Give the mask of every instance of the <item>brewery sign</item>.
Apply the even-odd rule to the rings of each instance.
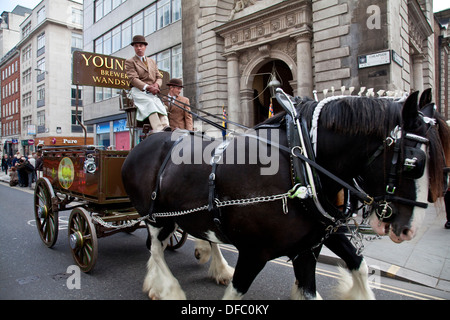
[[[73,85],[81,85],[101,87],[124,89],[129,89],[130,86],[128,77],[126,73],[125,64],[125,59],[108,55],[104,55],[95,53],[79,51],[75,51],[73,54]]]

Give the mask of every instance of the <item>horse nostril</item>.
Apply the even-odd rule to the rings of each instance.
[[[402,240],[411,240],[414,236],[414,231],[408,228],[404,228],[402,231],[401,236],[400,236]]]

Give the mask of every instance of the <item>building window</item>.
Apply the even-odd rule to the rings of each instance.
[[[157,55],[156,61],[159,69],[166,71],[170,73],[171,69],[171,62],[170,55],[171,57],[170,49],[157,54]]]
[[[182,78],[182,45],[177,46],[159,53],[151,58],[155,60],[159,69],[165,71],[169,72],[171,78]]]
[[[45,112],[44,110],[42,111],[37,112],[37,133],[45,133]]]
[[[112,52],[115,52],[121,49],[121,26],[119,26],[112,30]]]
[[[74,106],[76,105],[77,91],[77,86],[73,86],[72,84],[71,93],[71,98],[72,102],[71,105]],[[79,106],[83,105],[82,104],[82,87],[78,86],[78,92]]]
[[[40,85],[42,86],[37,87],[37,107],[41,107],[45,105],[45,85]]]
[[[181,0],[172,0],[172,23],[177,21],[181,19],[181,14],[182,10],[181,5]]]
[[[31,20],[30,22],[26,24],[22,30],[22,38],[25,38],[30,34],[31,30]]]
[[[72,33],[72,48],[83,49],[83,35],[81,34],[76,33]]]
[[[30,68],[26,70],[22,73],[22,82],[24,85],[30,83],[31,81],[31,68]]]
[[[163,1],[158,1],[157,5],[158,9],[157,8],[158,24],[158,28],[163,28],[168,25],[169,25],[171,21],[170,22],[171,13],[170,15],[171,9],[170,11],[171,7],[170,8],[171,3],[170,0],[161,0]]]
[[[106,15],[116,8],[121,4],[127,0],[96,0],[95,3],[95,22],[99,21],[101,19]]]
[[[110,55],[111,54],[112,46],[111,36],[112,34],[113,33],[109,32],[105,34],[103,38],[103,54],[108,55]]]
[[[45,6],[41,8],[37,13],[37,24],[39,24],[43,21],[45,20],[46,14]]]
[[[23,62],[24,62],[28,61],[31,57],[32,53],[32,48],[30,43],[28,46],[26,46],[22,52],[22,58]]]
[[[132,35],[142,35],[143,33],[143,11],[140,12],[134,16],[133,16],[131,21],[132,23]]]
[[[132,38],[131,19],[129,19],[122,24],[122,48],[129,46],[131,42]]]
[[[38,57],[44,53],[45,53],[45,33],[43,33],[37,36],[37,57]]]
[[[100,20],[103,16],[103,0],[98,0],[96,1],[95,2],[95,20],[96,22]]]
[[[182,46],[180,45],[178,46],[173,48],[172,51],[172,77],[175,78],[182,78],[182,70],[183,72],[182,63]]]
[[[83,25],[83,11],[80,9],[76,8],[72,8],[72,23],[77,24]]]
[[[78,114],[78,116],[81,122],[83,122],[82,119],[82,112],[80,109],[77,114],[76,110],[72,110],[71,113],[71,129],[72,133],[78,133],[83,132],[82,126],[78,123],[76,115]]]
[[[29,92],[22,95],[22,105],[23,107],[27,107],[31,105],[31,92]]]
[[[154,4],[144,10],[144,35],[148,35],[156,31],[157,28],[156,23],[156,5]]]
[[[77,115],[76,110],[72,110],[71,113],[72,113],[71,124],[74,125],[79,125],[79,124],[77,120],[76,113]],[[82,112],[80,109],[78,112],[78,116],[81,121],[82,119]]]
[[[23,117],[23,121],[22,119],[23,124],[23,128],[27,128],[29,124],[30,126],[32,123],[32,116],[30,115],[28,116]]]

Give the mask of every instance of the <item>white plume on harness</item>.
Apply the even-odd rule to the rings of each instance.
[[[317,156],[317,150],[318,124],[321,111],[324,106],[333,101],[346,98],[354,98],[363,97],[360,95],[356,96],[350,95],[339,95],[337,96],[331,96],[321,100],[315,108],[312,119],[311,124],[310,136],[313,147],[314,152]],[[402,103],[407,99],[408,95],[406,93],[399,97],[393,96],[388,96],[378,97],[381,98],[393,100],[397,102]],[[427,123],[434,121],[433,120],[424,116],[424,121]]]
[[[332,96],[321,100],[315,108],[312,119],[312,123],[310,132],[310,136],[314,151],[314,154],[318,155],[317,154],[317,136],[318,122],[322,108],[327,104],[332,101],[344,98],[349,96],[345,96],[339,95],[341,96]]]

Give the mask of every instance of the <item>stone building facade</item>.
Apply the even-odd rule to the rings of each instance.
[[[185,84],[185,94],[202,108],[221,114],[223,105],[227,110],[230,120],[249,125],[254,125],[265,118],[272,95],[267,85],[274,74],[283,89],[290,94],[313,97],[313,90],[317,91],[318,100],[324,97],[324,90],[328,89],[328,95],[341,93],[341,88],[345,86],[348,95],[350,86],[354,88],[353,94],[357,94],[361,87],[372,88],[375,93],[379,90],[405,92],[435,87],[435,73],[432,0],[346,1],[340,0],[190,0],[183,2],[183,72]]]
[[[435,102],[439,105],[441,113],[445,116],[447,120],[450,120],[450,75],[449,71],[450,61],[450,34],[449,30],[450,20],[450,9],[442,11],[435,14],[435,57],[436,75],[435,80],[437,97],[440,98]],[[448,121],[448,122],[450,126],[450,121]]]

